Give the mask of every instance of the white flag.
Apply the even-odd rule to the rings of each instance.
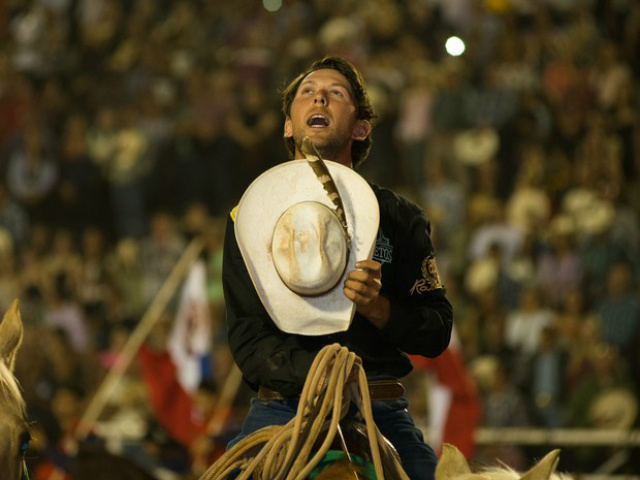
[[[202,367],[211,351],[211,320],[206,287],[206,266],[202,260],[197,260],[191,267],[184,283],[176,317],[168,342],[168,349],[172,357],[177,372],[178,380],[186,392],[191,393],[196,390],[202,378]]]

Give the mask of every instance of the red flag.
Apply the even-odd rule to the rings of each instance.
[[[198,418],[198,409],[194,407],[193,396],[200,384],[204,375],[203,368],[208,362],[208,356],[211,350],[211,331],[210,316],[206,288],[206,266],[202,260],[197,260],[191,267],[184,282],[175,319],[165,349],[156,351],[143,344],[138,354],[138,360],[141,374],[146,386],[156,420],[172,438],[188,448],[197,437],[205,432],[207,419]]]
[[[178,380],[175,366],[170,355],[167,351],[154,351],[145,344],[140,349],[138,355],[138,362],[142,378],[146,385],[154,415],[157,421],[171,437],[183,445],[189,446],[199,433],[191,421],[192,399],[182,387]]]
[[[429,387],[429,419],[430,429],[429,442],[439,456],[442,443],[448,443],[457,447],[466,458],[472,458],[474,453],[474,433],[480,419],[481,407],[479,396],[475,383],[467,370],[454,329],[449,347],[439,356],[433,359],[417,356],[410,356],[416,369],[433,371],[435,375],[435,383]]]

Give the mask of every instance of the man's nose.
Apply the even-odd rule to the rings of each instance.
[[[327,101],[326,97],[323,92],[320,92],[315,96],[314,100],[314,104],[325,105],[326,105]]]

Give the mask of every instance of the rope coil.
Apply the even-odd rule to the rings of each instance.
[[[371,456],[377,479],[384,480],[386,472],[388,479],[410,480],[401,466],[397,454],[379,431],[374,422],[366,376],[356,355],[338,344],[332,344],[324,347],[317,355],[306,378],[295,417],[284,426],[267,426],[247,436],[226,452],[201,476],[199,480],[225,480],[233,471],[240,470],[237,480],[304,480],[325,456],[339,431],[340,420],[345,417],[351,404],[355,404],[365,423]],[[327,431],[320,447],[314,453],[312,450],[320,435]]]

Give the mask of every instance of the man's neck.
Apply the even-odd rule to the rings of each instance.
[[[337,163],[338,163],[351,169],[353,169],[353,164],[351,158],[349,157],[339,159],[327,158],[323,157],[323,160],[330,161]],[[297,160],[302,159],[302,160],[306,159],[305,155],[304,155],[300,152],[296,151],[295,158]]]

